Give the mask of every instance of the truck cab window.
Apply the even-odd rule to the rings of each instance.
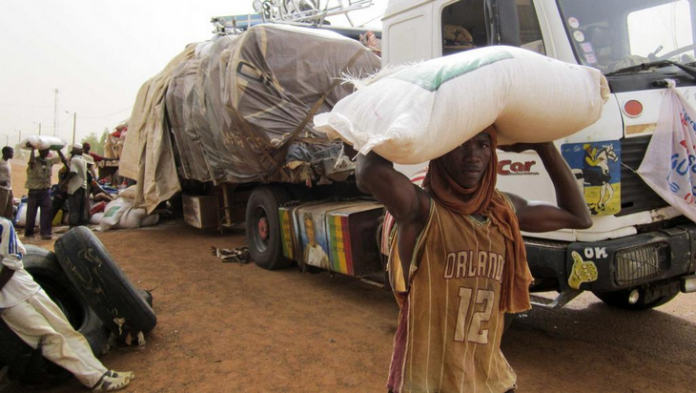
[[[521,47],[544,55],[546,54],[542,37],[541,31],[536,12],[532,3],[532,0],[517,0],[517,15],[519,23],[519,34]]]
[[[478,47],[486,46],[489,40],[486,31],[484,12],[484,2],[480,0],[461,0],[443,8],[442,13],[442,55],[445,56]]]
[[[688,63],[694,61],[694,45],[690,5],[688,1],[684,0],[675,2],[664,4],[628,13],[627,20],[630,54],[650,58],[664,58]]]
[[[442,15],[442,55],[444,56],[479,47],[486,46],[492,41],[486,31],[485,2],[481,0],[461,0],[443,8]],[[541,32],[535,10],[531,0],[518,0],[514,1],[498,1],[498,23],[500,34],[500,44],[519,46],[545,55],[545,53]]]
[[[669,60],[689,64],[695,60],[694,47],[694,13],[695,9],[693,0],[660,0],[648,2],[614,2],[602,0],[558,0],[569,39],[573,46],[579,63],[596,68],[607,74],[630,67],[659,60]],[[663,71],[671,71],[667,67]]]

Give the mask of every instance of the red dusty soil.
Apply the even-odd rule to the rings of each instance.
[[[116,231],[97,234],[136,286],[153,290],[154,308],[158,315],[158,325],[147,337],[147,344],[143,350],[115,348],[102,358],[108,368],[136,371],[137,377],[125,392],[198,392],[384,392],[398,310],[391,294],[357,280],[328,274],[303,274],[294,268],[277,271],[265,271],[252,264],[223,263],[209,252],[211,246],[231,248],[244,245],[243,232],[229,232],[222,236],[215,232],[193,229],[176,220],[154,228]],[[519,375],[519,392],[691,392],[696,383],[693,366],[696,355],[696,309],[693,295],[683,295],[657,310],[635,313],[609,309],[587,293],[560,311],[534,310],[517,321],[505,336],[502,349]],[[35,388],[30,391],[59,393],[86,391],[74,379],[56,387]],[[13,386],[9,392],[28,391],[25,387]],[[52,248],[51,242],[36,241],[40,245]]]

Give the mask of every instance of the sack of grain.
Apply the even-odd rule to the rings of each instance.
[[[365,155],[372,150],[397,164],[418,164],[444,155],[492,124],[498,129],[499,144],[522,142],[544,142],[556,140],[577,132],[598,120],[601,115],[603,104],[609,99],[609,88],[606,80],[597,69],[561,62],[522,48],[502,46],[493,46],[473,50],[412,65],[384,70],[356,92],[338,102],[331,112],[314,117],[315,128],[326,133],[332,138],[341,138]]]
[[[61,150],[65,146],[65,142],[59,138],[51,136],[30,136],[19,142],[23,149],[30,150],[32,147],[38,150],[43,150],[47,149],[52,150]]]
[[[109,203],[105,208],[104,213],[100,222],[100,226],[102,230],[107,230],[116,226],[119,222],[122,216],[133,206],[132,202],[126,200],[122,198],[117,198]]]

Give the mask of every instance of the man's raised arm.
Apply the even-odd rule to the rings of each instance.
[[[527,150],[535,150],[540,157],[555,187],[557,206],[544,203],[528,201],[521,197],[513,194],[508,194],[516,209],[520,230],[530,232],[545,232],[563,229],[586,229],[592,226],[592,221],[584,198],[579,188],[575,177],[553,142],[536,144],[519,144],[508,146],[502,146],[501,150],[507,151],[520,152]]]
[[[403,174],[395,170],[392,163],[371,151],[368,155],[359,155],[357,161],[356,177],[358,188],[363,192],[368,193],[384,205],[398,224],[405,225],[421,221],[425,223],[429,209],[429,198],[425,192],[416,186]]]

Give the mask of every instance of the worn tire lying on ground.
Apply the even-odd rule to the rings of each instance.
[[[99,356],[107,351],[110,333],[101,320],[79,295],[58,262],[54,253],[32,245],[26,245],[26,254],[22,257],[25,270],[30,273],[47,294],[58,306],[75,329],[85,336],[95,356]],[[35,354],[35,350],[21,340],[4,322],[0,320],[0,365],[8,365],[10,370],[10,376],[28,382],[40,382],[44,374],[53,374],[59,369],[51,363]]]
[[[133,336],[140,332],[147,333],[154,328],[157,322],[156,315],[146,300],[140,294],[92,231],[84,227],[78,227],[71,230],[61,237],[55,244],[56,255],[66,274],[77,290],[82,299],[86,301],[108,328],[119,337],[126,337],[129,333]]]

